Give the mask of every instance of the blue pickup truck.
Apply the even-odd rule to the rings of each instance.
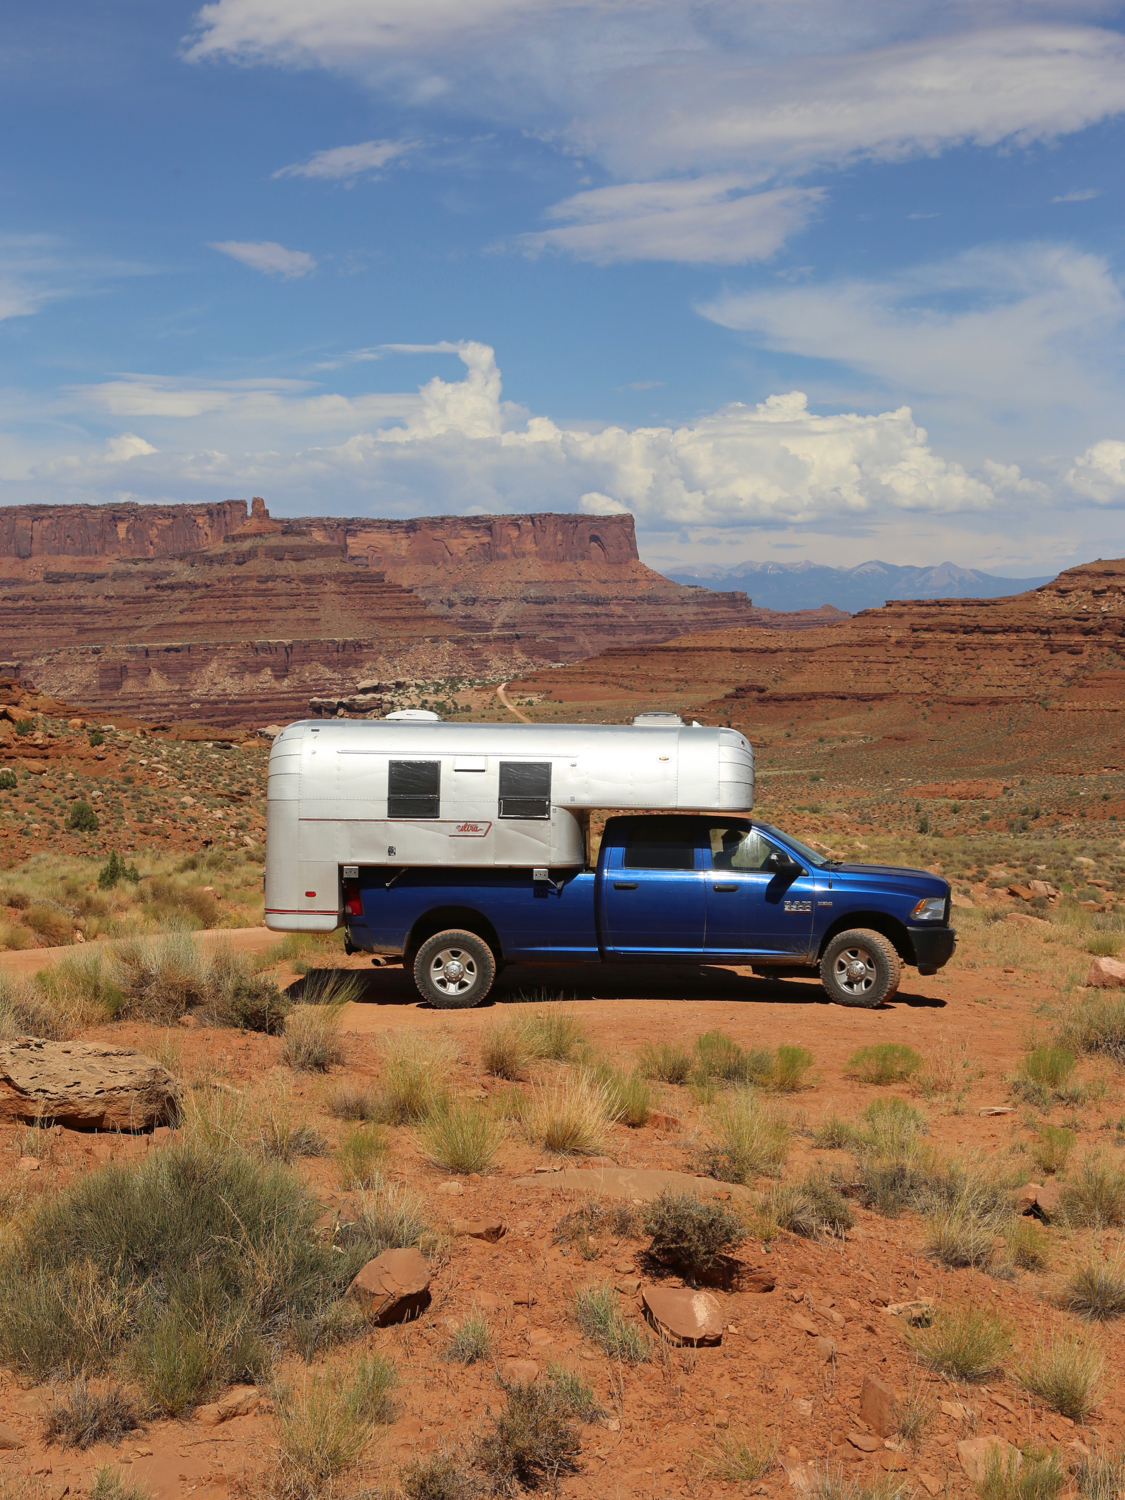
[[[605,825],[595,869],[366,865],[343,868],[342,905],[348,950],[402,957],[425,1000],[440,1008],[475,1006],[488,995],[500,966],[507,962],[535,964],[673,962],[752,966],[755,973],[785,977],[818,975],[829,997],[842,1005],[875,1007],[896,993],[904,964],[931,975],[951,958],[955,944],[948,882],[921,869],[845,863],[829,858],[769,824],[745,817],[715,813],[614,816]]]

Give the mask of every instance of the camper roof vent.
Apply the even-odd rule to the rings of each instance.
[[[632,720],[633,726],[650,726],[654,727],[684,725],[684,721],[680,715],[670,711],[647,711],[635,716]]]
[[[441,715],[433,711],[420,709],[403,709],[384,715],[385,721],[439,722],[441,722]]]

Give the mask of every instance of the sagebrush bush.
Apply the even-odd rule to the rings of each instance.
[[[739,1244],[746,1237],[747,1229],[743,1218],[715,1199],[703,1199],[691,1193],[673,1193],[665,1191],[641,1209],[644,1231],[652,1237],[648,1254],[657,1261],[683,1268],[688,1276],[711,1270],[724,1252]]]
[[[700,1154],[700,1164],[705,1172],[719,1180],[747,1184],[759,1175],[776,1175],[787,1157],[790,1132],[785,1122],[762,1102],[753,1089],[740,1089],[716,1106],[709,1121],[717,1139],[714,1144],[704,1147]]]
[[[1084,1419],[1101,1398],[1105,1362],[1103,1352],[1088,1342],[1071,1334],[1057,1333],[1045,1342],[1040,1342],[1023,1363],[1019,1371],[1021,1382],[1049,1406],[1076,1422]]]
[[[500,1411],[490,1413],[491,1427],[477,1447],[477,1461],[493,1491],[505,1494],[516,1493],[518,1486],[531,1491],[545,1484],[555,1488],[561,1475],[574,1470],[580,1443],[573,1417],[557,1387],[549,1381],[508,1384],[504,1387],[505,1405]]]
[[[1011,1346],[1012,1334],[1008,1324],[987,1309],[970,1307],[938,1309],[929,1327],[908,1330],[907,1339],[919,1358],[932,1369],[961,1380],[970,1381],[983,1380],[1002,1364]]]
[[[57,1389],[43,1419],[43,1437],[47,1443],[58,1442],[64,1449],[75,1447],[83,1450],[98,1442],[117,1445],[124,1435],[141,1425],[141,1415],[136,1401],[125,1388],[114,1382],[100,1391],[91,1390],[84,1378],[80,1377],[64,1388]]]
[[[921,1068],[924,1060],[920,1054],[908,1045],[900,1043],[883,1043],[868,1045],[857,1050],[848,1059],[846,1073],[861,1082],[876,1085],[884,1085],[905,1080]]]

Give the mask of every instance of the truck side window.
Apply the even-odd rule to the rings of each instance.
[[[694,870],[698,825],[695,820],[668,817],[650,821],[646,819],[631,819],[626,822],[621,864],[623,868],[670,870]]]
[[[551,776],[551,762],[501,761],[499,765],[499,789],[498,814],[499,818],[546,819],[550,818]]]
[[[714,825],[710,829],[710,838],[713,870],[743,870],[758,871],[766,868],[766,861],[774,848],[755,828]]]
[[[415,761],[389,760],[388,818],[437,819],[440,815],[440,785],[441,761]]]

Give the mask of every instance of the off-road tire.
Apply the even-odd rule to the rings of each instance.
[[[839,933],[829,943],[819,963],[821,982],[831,1000],[842,1005],[874,1009],[894,996],[901,982],[902,963],[894,947],[886,937],[873,930],[857,929]]]
[[[475,934],[462,930],[447,930],[434,935],[421,945],[414,959],[413,972],[415,982],[421,996],[436,1008],[470,1008],[482,1002],[491,990],[496,974],[496,961],[490,946]],[[456,972],[453,965],[460,965],[461,973]]]

